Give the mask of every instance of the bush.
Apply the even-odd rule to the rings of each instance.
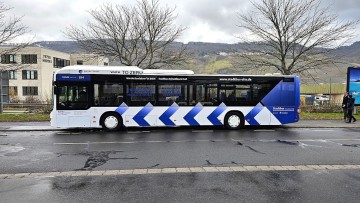
[[[329,105],[312,106],[314,105],[301,106],[301,110],[302,112],[311,113],[343,113],[343,110],[341,106],[339,105],[331,105],[327,104]],[[356,112],[358,112],[360,111],[360,107],[356,107]]]
[[[309,105],[307,106],[302,106],[301,108],[302,112],[313,113],[339,113],[343,112],[341,106],[337,105],[323,105],[317,106]]]

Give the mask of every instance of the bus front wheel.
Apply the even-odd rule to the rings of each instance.
[[[122,119],[120,115],[116,113],[105,113],[101,118],[101,122],[102,128],[106,131],[117,131],[121,129],[123,122],[122,124]]]
[[[244,118],[242,114],[238,112],[229,112],[225,117],[224,124],[226,128],[232,130],[236,130],[242,128],[244,124]]]

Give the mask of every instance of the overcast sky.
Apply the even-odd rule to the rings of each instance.
[[[248,12],[251,7],[250,0],[159,0],[161,5],[172,7],[176,6],[176,12],[178,16],[176,23],[188,28],[183,35],[178,41],[187,42],[191,41],[210,42],[235,43],[240,41],[237,36],[243,34],[241,29],[236,26],[237,22],[236,12]],[[51,41],[68,40],[62,32],[67,27],[71,24],[74,25],[83,25],[90,17],[87,11],[93,9],[102,4],[107,2],[126,5],[133,4],[136,0],[30,0],[0,0],[13,8],[9,13],[19,16],[24,16],[22,21],[24,25],[28,26],[31,32],[25,36],[26,39],[35,36],[34,41]],[[352,20],[360,19],[360,0],[322,0],[326,3],[331,4],[341,20],[353,19]],[[360,29],[359,36],[355,39],[360,41]]]

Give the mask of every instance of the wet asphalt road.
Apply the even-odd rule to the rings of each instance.
[[[1,202],[107,202],[231,202],[328,202],[359,202],[360,175],[359,171],[345,170],[347,171],[335,170],[333,171],[308,171],[250,172],[207,173],[173,174],[133,175],[101,177],[66,177],[4,180],[0,181],[0,198]]]
[[[294,165],[317,164],[360,164],[360,129],[282,128],[265,128],[261,129],[247,129],[239,131],[230,131],[219,129],[134,129],[128,131],[109,133],[98,131],[25,132],[0,132],[0,174],[9,173],[24,173],[60,171],[169,168],[174,167],[236,166],[257,165]],[[227,172],[205,173],[163,174],[129,175],[85,177],[46,177],[0,180],[0,202],[77,202],[221,202],[356,202],[359,198],[360,174],[358,170],[312,170],[306,171]]]

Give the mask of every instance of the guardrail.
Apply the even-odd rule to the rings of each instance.
[[[52,105],[52,104],[43,103],[39,104],[35,103],[7,103],[5,104],[4,102],[3,106],[4,108],[9,107],[38,107],[36,106],[40,107]]]
[[[3,113],[6,114],[21,114],[30,113],[30,111],[26,110],[22,111],[12,110],[3,110]]]

